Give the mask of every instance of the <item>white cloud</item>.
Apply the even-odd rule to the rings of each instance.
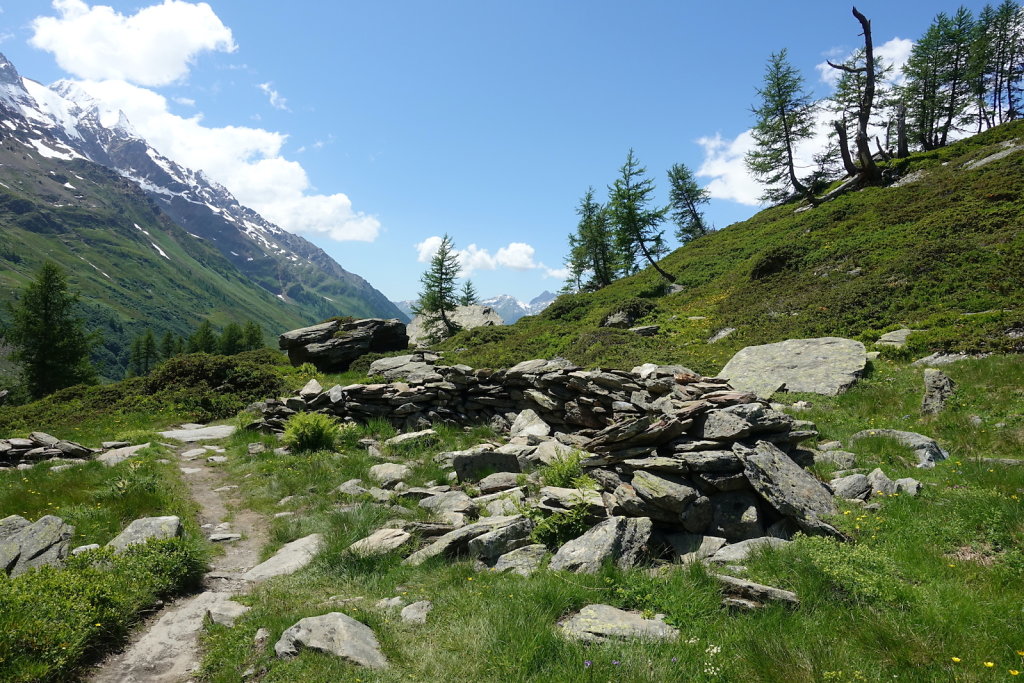
[[[485,270],[490,271],[500,268],[506,268],[519,271],[539,270],[544,272],[545,277],[566,278],[568,272],[564,269],[551,269],[543,263],[534,260],[535,248],[527,243],[513,242],[500,248],[492,255],[489,250],[480,247],[474,243],[461,250],[457,249],[455,252],[460,264],[460,276],[465,277],[470,275],[475,271]],[[422,263],[429,262],[442,243],[442,237],[432,236],[413,246],[417,252],[417,260]]]
[[[279,92],[272,87],[272,83],[268,82],[260,83],[257,87],[267,95],[269,100],[270,105],[274,108],[285,111],[292,111],[288,108],[286,98],[282,97]]]
[[[196,107],[196,102],[194,99],[185,97],[175,97],[174,100],[175,102],[184,106],[191,107]]]
[[[32,23],[34,33],[30,41],[33,46],[53,53],[59,65],[68,72],[84,79],[115,79],[151,86],[166,85],[185,78],[196,55],[209,50],[231,52],[236,49],[230,29],[224,25],[207,3],[191,3],[180,0],[166,0],[161,4],[146,7],[129,16],[117,12],[111,7],[103,5],[90,6],[83,0],[53,0],[52,6],[59,13],[58,17],[37,17]]]
[[[885,64],[893,67],[888,84],[893,85],[901,85],[904,80],[902,73],[903,68],[909,58],[911,50],[914,44],[912,40],[895,37],[874,48],[876,57],[882,59]],[[827,84],[832,90],[837,85],[841,72],[824,61],[814,66],[819,74],[820,81]],[[842,50],[834,49],[827,53],[828,60],[834,63],[841,63],[852,56],[852,51],[844,54]]]
[[[167,99],[156,92],[121,81],[81,81],[78,85],[101,104],[101,119],[104,125],[114,125],[120,110],[124,112],[137,131],[161,153],[187,167],[202,170],[229,189],[241,203],[254,209],[268,219],[289,231],[324,235],[336,240],[374,241],[381,227],[377,218],[353,210],[350,198],[342,192],[328,195],[311,193],[312,185],[305,170],[299,163],[285,159],[280,154],[288,135],[258,128],[242,126],[208,127],[203,125],[201,113],[187,118],[170,113]]]

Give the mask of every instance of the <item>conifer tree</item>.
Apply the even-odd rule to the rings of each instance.
[[[223,329],[218,342],[218,348],[221,355],[234,355],[244,350],[243,342],[244,336],[242,327],[237,323],[231,322]]]
[[[424,327],[428,332],[429,337],[434,340],[450,336],[456,333],[461,327],[451,318],[458,304],[455,283],[460,269],[459,262],[452,239],[446,234],[431,260],[429,268],[422,275],[420,280],[422,287],[417,303],[413,306],[413,313],[424,316]]]
[[[783,201],[792,191],[811,197],[811,190],[798,175],[794,149],[799,142],[812,137],[814,105],[810,93],[805,89],[802,75],[788,62],[787,51],[783,50],[769,56],[762,87],[756,90],[761,102],[752,109],[757,119],[752,132],[756,146],[747,155],[745,160],[748,168],[766,187],[763,199],[772,202]]]
[[[670,216],[677,226],[675,234],[681,243],[685,244],[691,240],[709,233],[710,229],[704,218],[702,207],[708,203],[710,196],[708,189],[699,187],[691,171],[685,164],[677,163],[669,169],[668,174],[670,185]]]
[[[207,320],[203,320],[189,339],[188,347],[189,353],[216,353],[219,345],[217,336],[213,330],[211,323]]]
[[[464,282],[460,292],[459,301],[459,306],[467,306],[479,304],[479,296],[471,280],[467,279]]]
[[[160,355],[163,360],[167,360],[176,355],[176,342],[175,337],[171,331],[166,331],[162,336],[159,344],[160,350]]]
[[[5,339],[15,347],[10,357],[20,365],[27,392],[36,399],[72,385],[95,383],[97,377],[89,357],[90,350],[98,341],[95,335],[86,332],[83,319],[76,314],[78,296],[70,291],[63,271],[54,263],[47,261],[20,293],[19,299],[8,305],[11,321],[5,332]]]
[[[580,201],[575,212],[580,218],[575,233],[569,235],[569,253],[565,262],[569,272],[569,287],[575,291],[600,289],[614,281],[619,261],[614,234],[609,224],[607,208],[594,199],[594,188],[590,186]]]
[[[675,278],[657,265],[657,259],[668,252],[664,240],[664,231],[658,229],[668,212],[668,207],[651,207],[655,188],[653,180],[646,176],[646,169],[639,164],[631,148],[618,177],[609,189],[608,218],[613,227],[616,245],[622,257],[623,273],[629,275],[639,270],[637,261],[640,255],[667,281],[674,282]]]
[[[264,344],[263,330],[259,324],[252,320],[250,320],[245,323],[243,330],[243,339],[242,343],[243,349],[247,351],[262,348]]]

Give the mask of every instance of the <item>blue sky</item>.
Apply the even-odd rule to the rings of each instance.
[[[602,197],[631,147],[655,179],[662,202],[667,199],[666,169],[678,161],[703,172],[715,196],[706,214],[720,228],[755,213],[757,189],[742,170],[742,153],[752,121],[749,111],[769,53],[785,47],[818,96],[830,92],[815,66],[860,45],[859,28],[846,2],[791,0],[785,2],[581,1],[426,1],[332,2],[263,0],[161,1],[0,0],[0,48],[24,75],[44,83],[71,77],[128,114],[137,128],[165,154],[186,165],[202,168],[271,220],[310,239],[393,299],[413,298],[435,237],[447,232],[466,253],[463,262],[483,296],[507,293],[528,300],[545,289],[556,291],[577,200],[591,184]],[[870,1],[857,4],[872,21],[875,41],[898,60],[939,11],[954,11],[961,2]],[[985,3],[965,2],[975,12]]]

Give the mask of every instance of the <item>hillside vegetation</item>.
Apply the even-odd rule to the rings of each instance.
[[[695,240],[664,258],[660,264],[684,289],[669,295],[665,281],[650,268],[591,293],[564,295],[538,316],[523,318],[513,326],[464,331],[443,344],[448,360],[478,367],[504,367],[526,359],[560,355],[584,366],[631,367],[643,362],[682,363],[712,375],[741,347],[791,338],[836,335],[874,341],[882,332],[906,326],[917,330],[902,355],[925,354],[933,350],[1020,351],[1024,316],[1019,310],[1024,291],[1024,157],[1019,151],[972,169],[964,165],[1002,151],[1024,139],[1024,122],[1013,122],[943,148],[890,163],[907,183],[867,188],[805,211],[803,203],[789,203],[767,209],[749,219]],[[642,337],[628,331],[601,326],[606,317],[622,309],[635,313],[635,325],[659,325],[656,336]],[[718,331],[731,326],[737,330],[715,344],[705,342]]]

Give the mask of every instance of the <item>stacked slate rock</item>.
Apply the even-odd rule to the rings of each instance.
[[[490,565],[499,562],[503,553],[526,547],[531,523],[515,514],[515,507],[527,495],[515,478],[573,448],[586,452],[583,467],[599,485],[597,492],[544,486],[538,499],[524,502],[548,515],[584,504],[593,529],[557,553],[551,564],[585,572],[608,559],[629,566],[644,551],[684,560],[705,559],[724,546],[776,545],[797,531],[840,536],[822,517],[837,512],[831,491],[796,463],[808,460],[798,443],[818,434],[751,394],[733,391],[724,380],[703,377],[683,367],[644,365],[629,371],[585,371],[562,359],[527,361],[505,371],[475,370],[465,366],[434,366],[412,372],[403,383],[340,386],[283,400],[266,401],[254,428],[281,430],[288,416],[299,410],[315,410],[353,422],[381,416],[400,428],[416,429],[437,421],[466,425],[488,421],[510,425],[510,444],[484,444],[465,451],[439,454],[437,463],[452,468],[459,483],[473,482],[496,492],[473,500],[458,490],[422,500],[424,507],[445,496],[460,498],[453,525],[428,551],[415,554],[415,562],[437,554],[474,556]],[[484,508],[492,515],[462,527]]]
[[[32,432],[28,438],[14,438],[0,440],[0,466],[13,467],[34,464],[41,461],[55,459],[81,459],[91,457],[94,451],[80,444],[71,441],[59,439],[42,432]]]
[[[408,347],[409,341],[405,325],[396,319],[363,319],[350,322],[331,320],[314,326],[292,330],[279,336],[279,347],[288,353],[290,362],[296,367],[309,361],[321,372],[341,372],[347,370],[352,361],[367,353],[375,352],[379,353],[403,350]]]

